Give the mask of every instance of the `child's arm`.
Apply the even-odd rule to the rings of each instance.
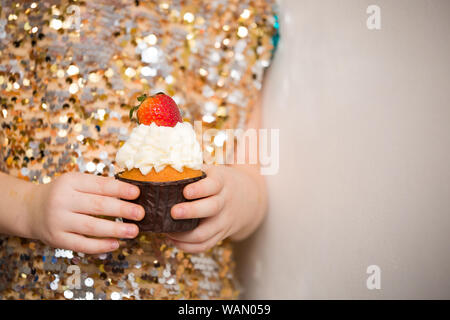
[[[36,196],[36,186],[31,183],[0,172],[0,233],[5,234],[14,235],[22,237],[30,237],[30,233],[27,216],[31,205]]]
[[[122,223],[94,217],[96,215],[127,218],[140,221],[144,216],[144,210],[141,206],[117,199],[135,199],[139,194],[139,189],[135,186],[110,178],[80,173],[65,173],[47,185],[37,185],[0,173],[0,229],[0,233],[14,235],[27,238],[38,239],[51,246],[87,253],[99,253],[112,251],[118,248],[118,241],[114,238],[134,238],[139,233],[136,225],[128,223]]]

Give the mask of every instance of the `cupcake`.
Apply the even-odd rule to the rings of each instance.
[[[201,148],[191,124],[182,120],[178,107],[173,99],[163,93],[148,97],[144,95],[138,98],[140,104],[129,111],[131,119],[136,109],[138,126],[133,129],[128,139],[118,151],[116,155],[116,164],[124,170],[115,175],[116,179],[136,185],[140,188],[140,194],[138,198],[130,201],[144,206],[145,212],[144,218],[138,222],[127,220],[127,222],[136,223],[141,231],[149,231],[161,233],[186,231],[194,229],[198,225],[199,219],[174,220],[171,216],[170,211],[175,204],[190,200],[184,199],[183,190],[186,185],[206,177],[205,173],[201,171],[203,161]]]

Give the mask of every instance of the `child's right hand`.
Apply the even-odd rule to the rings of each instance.
[[[121,181],[110,178],[81,173],[66,173],[59,177],[49,184],[37,185],[29,203],[28,227],[31,238],[40,240],[51,247],[68,249],[89,254],[102,253],[116,250],[119,246],[117,238],[135,238],[139,231],[135,224],[111,221],[93,216],[98,215],[125,218],[138,221],[142,219],[145,213],[142,206],[118,199],[119,198],[131,200],[137,198],[139,194],[139,188]]]

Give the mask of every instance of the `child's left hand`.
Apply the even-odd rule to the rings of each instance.
[[[190,231],[175,233],[169,233],[168,236],[179,249],[192,253],[197,253],[210,249],[218,242],[230,236],[236,236],[236,240],[243,238],[237,234],[248,233],[245,229],[253,229],[251,225],[258,225],[263,215],[265,207],[264,198],[261,194],[263,189],[259,180],[242,170],[231,167],[221,165],[219,166],[207,166],[205,170],[207,177],[199,181],[186,186],[183,192],[186,199],[200,199],[195,201],[177,204],[171,209],[171,214],[174,219],[181,219],[202,218],[198,227]]]

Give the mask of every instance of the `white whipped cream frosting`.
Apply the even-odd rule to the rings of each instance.
[[[195,133],[191,124],[187,122],[179,122],[173,127],[158,126],[154,123],[147,125],[141,124],[133,129],[128,139],[118,151],[116,155],[116,163],[121,167],[130,170],[137,167],[143,175],[149,174],[153,167],[157,173],[169,165],[181,173],[184,167],[200,170],[203,162],[203,155],[200,145],[196,139]]]

